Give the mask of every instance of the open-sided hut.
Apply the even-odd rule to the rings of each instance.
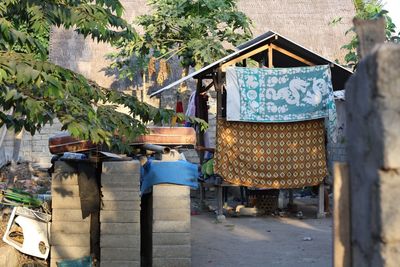
[[[215,172],[223,178],[223,185],[227,184],[256,187],[267,189],[298,188],[309,186],[320,185],[320,204],[319,212],[323,213],[323,181],[327,174],[326,154],[325,149],[326,143],[323,119],[310,120],[293,123],[259,123],[226,121],[226,71],[229,66],[239,65],[243,67],[276,68],[285,68],[324,65],[328,65],[331,72],[333,91],[344,90],[346,82],[352,72],[330,60],[319,55],[275,32],[270,31],[258,37],[239,46],[235,52],[153,93],[152,96],[156,95],[181,83],[191,78],[197,79],[196,102],[196,116],[208,121],[207,99],[206,92],[213,87],[217,93],[217,126],[215,160]],[[205,145],[204,134],[199,133],[199,145]],[[201,155],[201,160],[205,157]]]

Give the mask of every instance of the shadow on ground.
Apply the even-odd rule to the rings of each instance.
[[[275,217],[271,216],[227,218],[226,223],[216,223],[214,213],[202,212],[198,215],[192,216],[192,267],[215,266],[242,266],[255,267],[262,266],[285,267],[327,267],[332,265],[332,218],[320,219],[305,219],[301,220],[294,217]],[[315,209],[309,202],[306,208],[303,203],[295,203],[299,206],[303,205],[305,209]]]

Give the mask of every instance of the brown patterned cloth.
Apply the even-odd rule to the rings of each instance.
[[[216,145],[214,172],[223,177],[224,181],[234,184],[260,188],[299,188],[305,186],[312,186],[320,184],[327,175],[325,148],[324,119],[297,122],[281,123],[263,123],[229,122],[219,118],[217,125],[217,147]]]

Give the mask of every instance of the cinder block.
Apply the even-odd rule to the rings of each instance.
[[[162,184],[158,185],[154,185],[153,188],[153,197],[190,197],[190,187],[181,185],[175,185]]]
[[[103,210],[107,210],[126,211],[124,210],[129,211],[140,210],[141,201],[139,200],[135,201],[102,201],[103,204],[101,208]]]
[[[126,200],[124,201],[140,200],[140,192],[138,188],[132,189],[128,189],[128,188],[121,190],[117,190],[117,188],[108,188],[102,187],[101,189],[101,193],[103,196],[102,200],[110,200],[119,201]]]
[[[133,161],[115,161],[103,162],[102,167],[102,173],[105,174],[126,173],[132,173],[132,174],[140,172],[140,162],[136,160],[131,160]]]
[[[52,217],[53,221],[57,221],[72,222],[84,222],[89,221],[90,223],[90,215],[85,218],[82,218],[82,212],[79,208],[79,210],[65,209],[53,209]]]
[[[90,256],[90,247],[83,247],[63,246],[51,246],[51,258],[56,260],[57,259],[74,259],[81,258],[86,256]]]
[[[140,261],[140,249],[138,248],[102,248],[101,251],[101,260],[103,259],[109,261],[115,261],[113,260],[122,261]]]
[[[76,173],[53,173],[52,178],[52,186],[57,185],[78,185],[78,174]]]
[[[131,222],[135,223],[136,222],[140,222],[140,211],[106,211],[102,210],[100,213],[100,222],[103,223],[127,223]]]
[[[58,184],[57,184],[52,184],[51,190],[52,198],[57,197],[67,197],[65,196],[74,197],[78,197],[80,196],[79,185]]]
[[[190,267],[191,265],[191,259],[189,258],[170,258],[172,259],[164,258],[153,258],[152,262],[152,266],[155,267]]]
[[[179,209],[190,210],[190,197],[188,196],[172,197],[157,197],[153,196],[153,209]]]
[[[102,190],[101,192],[102,196],[102,200],[121,201],[127,201],[131,200],[135,201],[140,200],[140,195],[139,191],[109,191],[105,190],[105,191]]]
[[[111,184],[111,185],[115,184],[138,185],[140,182],[140,172],[136,172],[132,173],[116,173],[106,174],[102,173],[101,178],[101,183],[102,185],[107,184]]]
[[[90,233],[84,234],[74,234],[58,232],[52,232],[50,240],[50,244],[53,246],[54,245],[62,246],[83,247],[90,247]]]
[[[152,239],[153,241],[153,245],[190,245],[191,243],[191,237],[190,233],[153,233]]]
[[[73,197],[68,196],[64,197],[52,197],[52,208],[55,209],[81,209],[81,201],[80,197]]]
[[[58,160],[60,161],[56,161],[54,165],[54,173],[76,173],[77,171],[77,169],[71,164],[65,161],[62,161]]]
[[[130,235],[126,234],[120,235],[111,235],[101,234],[100,239],[100,247],[103,248],[135,248],[140,249],[140,235]]]
[[[137,181],[131,181],[127,182],[123,181],[103,182],[102,180],[101,184],[102,188],[107,188],[116,190],[120,191],[133,190],[131,191],[137,190],[135,191],[140,190],[140,184],[139,180]]]
[[[100,267],[140,267],[140,261],[111,261],[105,260],[100,262]]]
[[[103,223],[103,221],[100,225],[100,232],[102,236],[103,234],[110,235],[120,235],[124,234],[131,235],[136,235],[140,234],[140,223]]]
[[[190,231],[190,220],[186,221],[154,221],[153,224],[153,234],[156,233],[189,233]]]
[[[167,246],[161,245],[153,245],[153,257],[156,258],[190,258],[191,256],[191,249],[190,245],[165,245]]]
[[[190,209],[153,209],[153,220],[156,221],[189,221],[190,219]]]
[[[83,234],[90,233],[90,221],[80,222],[67,222],[53,221],[51,224],[51,234],[58,232],[70,234]]]

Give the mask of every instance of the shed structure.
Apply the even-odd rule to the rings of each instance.
[[[269,31],[237,47],[236,51],[219,60],[214,62],[195,72],[168,85],[152,94],[154,96],[174,87],[187,80],[193,78],[197,80],[196,97],[196,116],[208,122],[207,91],[213,88],[216,92],[217,96],[217,132],[216,137],[217,149],[216,153],[218,153],[218,144],[222,144],[226,141],[221,139],[223,138],[220,131],[226,126],[226,85],[225,72],[228,67],[233,66],[268,68],[281,68],[298,67],[322,65],[329,65],[332,76],[332,83],[334,91],[345,89],[345,84],[352,72],[342,66],[311,51],[304,47],[273,31]],[[284,183],[279,184],[273,183],[265,184],[264,189],[297,188],[307,185],[320,185],[320,202],[319,215],[323,214],[323,194],[324,190],[322,181],[327,172],[324,172],[324,176],[318,180],[315,180],[303,183]],[[233,184],[241,186],[247,186],[252,183],[246,183],[244,179],[227,179],[231,182],[234,180]],[[204,134],[199,132],[198,137],[198,144],[203,148],[205,144]],[[325,142],[323,140],[321,153],[323,153],[323,168],[326,169]],[[216,191],[219,192],[219,213],[222,214],[222,198],[221,187]],[[200,161],[203,162],[204,158],[204,148],[200,153]],[[244,130],[244,135],[248,131],[253,134],[251,126]],[[259,169],[255,172],[266,172],[269,170],[263,169]],[[312,123],[322,125],[324,124],[319,120]],[[237,124],[229,127],[247,127]],[[315,126],[305,125],[304,127],[321,127]],[[238,141],[241,137],[234,139]],[[227,184],[222,181],[222,185]]]

